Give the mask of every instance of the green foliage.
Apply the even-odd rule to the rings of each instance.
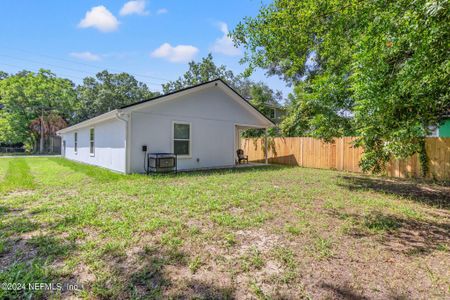
[[[262,7],[256,18],[247,17],[231,32],[236,45],[242,45],[247,50],[243,62],[248,64],[247,74],[257,67],[261,67],[295,85],[294,94],[290,96],[289,115],[281,126],[285,135],[309,135],[327,139],[348,135],[360,135],[357,145],[366,148],[361,165],[364,170],[382,171],[385,163],[393,157],[403,158],[420,151],[420,140],[427,134],[429,126],[437,125],[450,106],[450,61],[449,44],[450,2],[446,0],[427,1],[423,0],[415,1],[401,0],[388,2],[380,0],[371,1],[275,0],[272,4]]]
[[[12,75],[0,72],[0,142],[9,144],[16,143],[23,143],[29,153],[35,149],[36,142],[40,137],[41,127],[43,127],[44,137],[54,136],[56,131],[67,126],[67,123],[72,124],[79,122],[117,108],[159,95],[158,93],[151,92],[145,84],[138,81],[132,76],[126,73],[112,74],[106,71],[99,72],[95,77],[88,77],[84,79],[83,84],[77,87],[69,80],[57,77],[48,70],[41,69],[36,73],[25,71]]]
[[[282,96],[281,92],[277,91],[275,92],[262,82],[256,83],[249,83],[247,88],[245,85],[241,85],[240,88],[241,89],[248,92],[248,98],[251,104],[267,117],[270,118],[271,110],[282,107],[280,103]],[[264,129],[250,129],[245,131],[242,135],[245,137],[260,137],[264,136]],[[278,135],[278,128],[270,128],[268,132],[270,136],[274,136]]]
[[[1,102],[4,107],[0,111],[0,141],[10,143],[18,143],[28,141],[33,141],[33,135],[29,127],[32,121],[39,117],[43,113],[48,114],[49,112],[67,119],[73,115],[76,104],[76,97],[73,83],[66,79],[59,78],[49,71],[41,69],[37,73],[25,71],[23,71],[0,80],[0,94]]]
[[[191,61],[189,64],[189,68],[187,72],[176,80],[167,83],[162,85],[164,93],[172,92],[187,87],[220,78],[232,85],[235,86],[235,84],[240,78],[235,76],[232,71],[228,70],[225,65],[218,66],[214,63],[212,55],[208,53],[208,56],[203,58],[200,62]]]
[[[130,74],[124,73],[112,74],[105,70],[97,73],[95,77],[86,77],[81,85],[76,88],[80,107],[77,111],[75,116],[71,123],[76,123],[93,117],[117,108],[157,96],[159,94],[150,91],[146,84],[138,81]]]
[[[184,88],[205,82],[220,78],[226,82],[260,111],[269,118],[272,107],[281,107],[280,102],[283,98],[280,91],[274,91],[262,82],[254,82],[244,77],[243,74],[237,75],[223,65],[218,66],[214,63],[212,54],[208,54],[209,55],[197,63],[193,61],[189,63],[189,68],[184,75],[176,80],[163,85],[163,89],[164,93],[172,92]],[[247,130],[243,135],[246,137],[260,137],[264,135],[264,130]],[[272,128],[269,135],[277,135],[278,131]]]
[[[8,77],[10,75],[8,73],[1,71],[0,72],[0,80],[2,80]]]

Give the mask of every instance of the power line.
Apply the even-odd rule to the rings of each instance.
[[[4,57],[16,60],[30,62],[35,64],[51,66],[52,67],[59,68],[67,70],[84,74],[86,73],[86,70],[84,70],[76,69],[58,65],[53,64],[44,62],[41,62],[24,58],[20,58],[8,55],[2,54],[0,54],[0,57]],[[161,85],[161,83],[152,82],[150,81],[146,81],[150,84],[155,85]]]
[[[72,81],[77,81],[74,79],[80,80],[81,82],[85,79],[84,78],[72,75],[70,75],[63,73],[57,72],[57,76],[58,76],[64,79],[68,79]],[[0,65],[17,68],[20,69],[25,70],[28,68],[26,67],[13,64],[6,63],[0,62]],[[37,72],[36,70],[35,72]],[[159,84],[158,86],[160,86]]]
[[[64,77],[67,79],[72,79],[74,78],[79,80],[83,80],[84,78],[71,75],[69,75],[62,73],[58,72],[59,76]],[[27,67],[20,66],[12,64],[0,62],[0,65],[2,65],[17,68],[21,69],[26,70]]]
[[[21,51],[21,52],[28,53],[34,55],[45,57],[52,59],[57,60],[68,62],[74,64],[83,65],[91,68],[102,69],[108,69],[112,71],[119,72],[124,72],[121,70],[117,69],[103,66],[87,64],[82,62],[79,62],[72,60],[61,58],[44,54],[35,53],[27,50],[17,48],[13,48],[8,46],[2,46],[2,48],[8,48],[12,50]],[[148,75],[134,73],[133,75],[137,77],[145,77],[158,80],[165,81],[170,81],[171,79],[160,77]]]
[[[21,58],[14,57],[9,55],[0,54],[0,57],[4,57],[16,60],[21,61],[29,62],[34,64],[51,66],[52,67],[63,69],[75,72],[85,74],[88,72],[84,70],[70,68],[62,66],[46,63],[40,62],[33,60]],[[157,86],[161,86],[161,83],[152,82],[147,80],[142,80],[147,84]],[[25,68],[23,67],[15,66],[21,68]],[[8,66],[14,66],[13,64]],[[76,78],[78,77],[74,76],[72,77]],[[82,80],[85,78],[79,78]],[[2,63],[2,64],[7,65],[9,64],[6,64]]]

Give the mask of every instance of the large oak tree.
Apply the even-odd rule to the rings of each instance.
[[[310,135],[327,139],[340,136],[355,134],[359,136],[357,144],[365,148],[364,158],[361,163],[364,170],[381,171],[385,162],[392,157],[405,157],[417,152],[424,154],[423,139],[428,132],[429,126],[436,126],[450,107],[449,83],[450,79],[450,4],[448,0],[398,0],[394,1],[378,0],[365,1],[357,0],[340,1],[318,0],[275,0],[272,4],[262,7],[258,16],[245,18],[232,33],[235,43],[244,47],[247,51],[243,61],[249,65],[248,73],[257,67],[261,67],[295,85],[295,91],[291,98],[290,114],[283,125],[284,133],[291,135]]]

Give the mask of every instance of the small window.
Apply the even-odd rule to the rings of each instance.
[[[191,143],[190,139],[191,137],[190,128],[190,124],[184,123],[174,123],[173,132],[174,141],[173,142],[173,151],[176,155],[189,157],[191,153],[190,154]]]
[[[270,119],[273,119],[271,120],[275,119],[275,109],[271,109],[270,112],[270,117],[269,115]]]
[[[90,131],[90,154],[93,156],[95,152],[94,153],[95,149],[95,133],[94,128],[91,128]]]
[[[78,146],[78,134],[76,131],[74,134],[74,150],[75,154],[77,154]]]

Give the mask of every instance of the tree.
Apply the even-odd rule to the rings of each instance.
[[[243,92],[248,94],[247,100],[262,113],[267,117],[270,118],[272,109],[282,106],[279,104],[283,97],[280,91],[275,92],[271,89],[263,82],[254,83],[250,81],[245,82],[247,83],[241,85],[240,87],[243,91]],[[260,137],[264,135],[264,129],[249,129],[242,134],[246,137]],[[274,136],[278,134],[278,130],[275,128],[271,128],[269,131],[269,135]]]
[[[40,138],[40,145],[39,149],[44,149],[44,140],[56,135],[57,131],[67,127],[67,122],[58,114],[51,113],[47,115],[43,115],[31,121],[30,127],[31,131],[35,138],[35,139]]]
[[[112,74],[105,70],[96,74],[95,78],[90,76],[83,79],[83,84],[78,86],[76,90],[78,95],[79,107],[74,118],[71,123],[76,123],[88,119],[117,108],[157,96],[159,93],[150,91],[146,84],[138,81],[131,75],[126,73]]]
[[[9,76],[8,73],[1,71],[0,72],[0,80],[2,80],[8,77]]]
[[[416,152],[424,154],[423,141],[429,126],[437,125],[450,106],[449,86],[450,78],[450,59],[449,44],[450,2],[446,0],[436,1],[417,0],[376,1],[276,0],[271,4],[263,7],[255,18],[246,17],[232,33],[235,44],[245,46],[246,52],[243,62],[248,64],[247,74],[257,67],[265,68],[269,74],[277,75],[295,86],[295,93],[290,96],[290,114],[282,126],[286,134],[308,134],[329,140],[333,137],[354,134],[360,136],[356,144],[366,149],[361,164],[364,170],[381,171],[385,163],[393,157],[406,157]]]
[[[194,85],[220,78],[226,82],[233,88],[243,97],[253,105],[260,111],[268,117],[270,116],[270,107],[278,106],[283,97],[280,91],[275,92],[262,82],[254,82],[240,74],[236,75],[224,65],[217,66],[214,62],[212,55],[208,53],[208,56],[204,58],[199,62],[191,61],[189,64],[189,68],[184,75],[180,77],[176,80],[163,85],[164,94]],[[262,136],[264,132],[261,130],[247,130],[243,135],[247,137],[257,137]],[[277,130],[271,130],[270,135],[277,135]]]
[[[58,78],[48,70],[41,69],[37,73],[26,71],[22,71],[0,80],[0,95],[3,108],[0,112],[0,141],[7,143],[20,143],[27,142],[34,145],[34,138],[30,128],[31,122],[37,118],[48,115],[50,112],[65,119],[69,119],[73,116],[75,104],[76,96],[74,89],[74,85],[70,80]],[[42,145],[44,136],[40,135]]]
[[[227,70],[226,66],[222,65],[218,66],[214,63],[212,54],[208,54],[207,57],[202,58],[201,62],[196,63],[195,61],[190,61],[188,71],[184,73],[184,75],[175,80],[162,85],[164,93],[167,93],[179,90],[183,88],[206,82],[216,79],[220,78],[228,83],[234,87],[238,87],[241,76],[235,76],[231,70]]]
[[[265,101],[268,104],[276,104],[282,99],[282,95],[280,91],[275,92],[262,82],[254,82],[240,74],[236,75],[224,65],[217,66],[214,62],[212,55],[208,54],[209,56],[202,58],[201,62],[190,61],[189,65],[189,69],[180,77],[176,80],[163,85],[163,92],[167,93],[179,90],[183,88],[210,81],[219,78],[223,80],[232,87],[238,91],[241,96],[250,101],[268,114],[267,107],[264,107],[260,104]]]

